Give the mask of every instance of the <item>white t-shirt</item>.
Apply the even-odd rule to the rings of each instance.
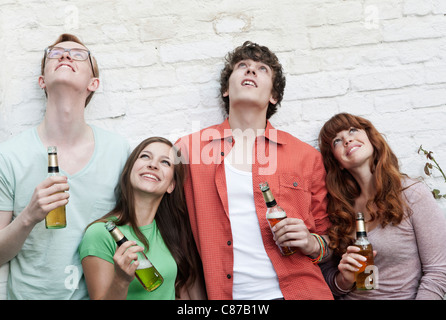
[[[92,125],[95,142],[95,150],[88,164],[74,175],[69,175],[60,168],[60,173],[68,177],[70,199],[66,207],[67,227],[63,229],[46,229],[44,220],[37,224],[31,232],[17,255],[9,262],[8,299],[30,300],[37,299],[53,300],[72,299],[87,299],[88,295],[78,252],[78,247],[87,224],[101,217],[113,209],[115,202],[115,188],[130,151],[127,141],[115,133],[109,132]],[[17,217],[29,203],[35,187],[47,177],[48,158],[47,150],[40,140],[36,128],[31,128],[5,142],[0,144],[0,211],[13,211],[13,219]]]
[[[230,218],[233,240],[233,252],[234,256],[233,277],[233,299],[246,300],[264,300],[282,298],[283,296],[280,289],[277,275],[269,258],[266,253],[262,239],[257,215],[254,202],[252,180],[252,173],[238,170],[225,161],[225,170],[228,199],[229,214]]]

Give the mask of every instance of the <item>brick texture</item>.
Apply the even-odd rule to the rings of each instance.
[[[431,151],[446,170],[446,6],[444,0],[271,0],[176,1],[170,0],[98,1],[2,0],[0,9],[0,142],[39,122],[44,115],[45,97],[37,82],[43,49],[62,32],[70,32],[79,36],[96,55],[101,69],[101,87],[86,110],[89,123],[122,133],[133,146],[147,136],[159,135],[175,140],[182,135],[222,121],[223,117],[218,91],[218,78],[225,54],[248,39],[267,46],[277,53],[284,66],[288,81],[282,107],[271,120],[274,125],[315,146],[318,132],[323,123],[335,113],[345,111],[368,117],[386,137],[400,159],[403,171],[413,176],[423,176],[424,158],[416,153],[420,145]],[[428,183],[446,189],[446,185],[438,174],[434,179],[428,179]]]

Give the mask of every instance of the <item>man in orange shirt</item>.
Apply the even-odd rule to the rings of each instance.
[[[331,293],[315,260],[320,261],[327,255],[328,247],[320,236],[325,234],[330,224],[326,212],[325,172],[320,153],[312,147],[287,133],[273,128],[268,120],[276,111],[282,100],[285,84],[282,68],[275,54],[266,47],[247,41],[228,55],[226,64],[221,74],[221,92],[228,118],[221,124],[210,127],[184,137],[177,142],[188,164],[188,176],[185,186],[186,199],[193,233],[202,259],[208,299],[333,299]],[[278,203],[286,212],[288,217],[277,224],[271,231],[265,216],[267,209],[259,185],[267,181]],[[277,245],[296,247],[296,252],[289,256],[282,256]]]

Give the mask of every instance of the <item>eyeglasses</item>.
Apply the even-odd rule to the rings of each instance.
[[[92,68],[93,76],[95,76],[95,73],[91,57],[91,54],[89,50],[78,48],[73,48],[51,47],[47,47],[45,50],[44,60],[44,64],[43,69],[45,66],[46,58],[53,59],[58,59],[62,57],[65,52],[68,52],[70,56],[73,60],[80,61],[84,61],[88,59],[89,59]]]
[[[71,58],[75,60],[82,61],[87,60],[90,54],[91,53],[87,50],[78,48],[71,48],[51,47],[53,48],[48,47],[46,50],[47,58],[56,59],[60,58],[66,52],[68,52]]]

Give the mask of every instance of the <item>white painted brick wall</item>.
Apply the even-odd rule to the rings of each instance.
[[[386,137],[400,159],[404,171],[413,176],[423,176],[424,159],[416,153],[420,144],[433,151],[438,161],[446,168],[446,0],[223,0],[219,1],[201,0],[176,1],[170,0],[96,1],[0,0],[0,142],[35,124],[44,116],[45,98],[37,83],[43,48],[64,31],[79,35],[97,57],[101,70],[101,86],[86,111],[90,123],[122,133],[134,145],[147,136],[160,135],[175,140],[182,135],[222,121],[223,117],[218,91],[218,78],[225,54],[246,40],[251,40],[267,46],[277,53],[284,66],[287,77],[287,86],[282,107],[272,119],[274,125],[315,146],[318,132],[323,123],[335,113],[346,111],[369,118]],[[446,189],[446,185],[438,177],[428,182]]]

